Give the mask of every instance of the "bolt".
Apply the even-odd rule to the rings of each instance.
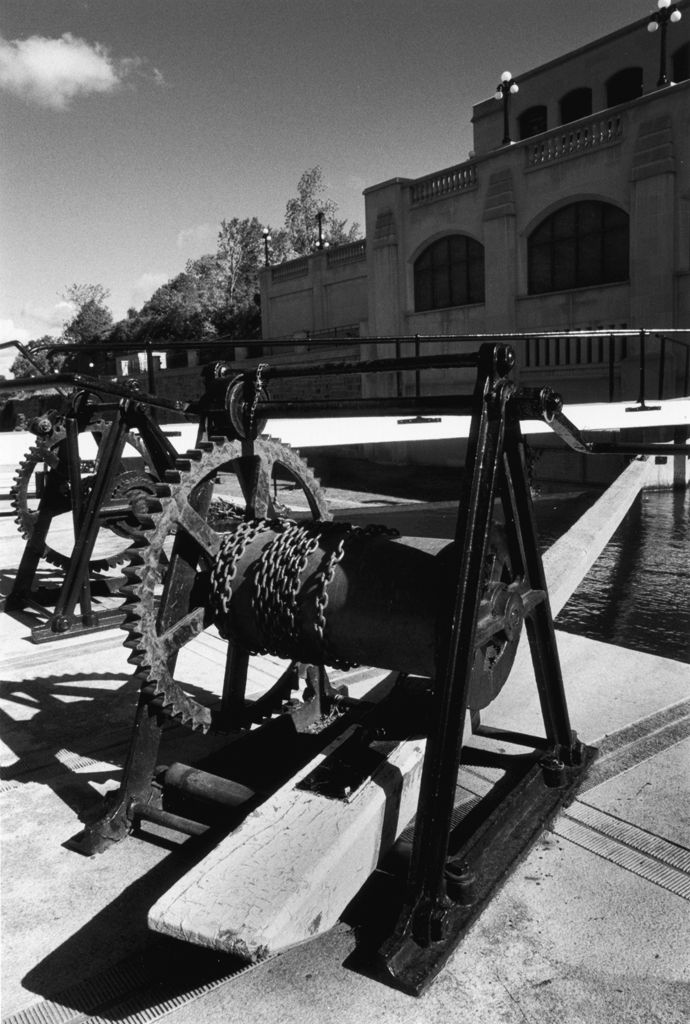
[[[544,783],[549,788],[560,788],[564,786],[566,782],[566,774],[564,762],[554,756],[547,756],[542,759],[541,764]]]
[[[499,348],[496,354],[496,370],[501,376],[505,376],[511,371],[515,364],[515,353],[512,347],[506,345]]]
[[[476,900],[476,876],[466,861],[457,862],[451,861],[446,866],[445,873],[447,893],[455,902],[463,906],[472,906]]]

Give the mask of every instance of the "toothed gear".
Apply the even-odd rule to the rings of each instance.
[[[65,427],[61,424],[54,426],[52,434],[31,447],[18,466],[10,493],[10,501],[15,513],[15,521],[22,537],[27,540],[31,537],[38,514],[37,510],[31,509],[28,504],[28,492],[31,478],[37,466],[45,462],[54,469],[58,463],[57,447],[66,437]],[[109,500],[123,496],[126,489],[153,492],[155,479],[149,472],[137,473],[137,488],[130,472],[125,471],[116,478]],[[114,555],[93,559],[88,563],[91,572],[104,571],[127,560],[129,553],[126,548]],[[66,571],[72,558],[46,545],[43,555],[44,559],[59,568]],[[110,428],[109,422],[99,420],[87,426],[86,431],[94,435],[100,448]],[[71,512],[72,506],[68,481],[66,479],[60,493],[64,503],[54,511],[54,515]],[[127,431],[125,437],[126,443],[132,446],[148,462],[148,457],[144,443],[138,435]],[[128,537],[136,530],[130,516],[130,523],[118,522],[119,530],[111,523],[108,527],[122,537]],[[88,475],[82,482],[86,493],[92,484],[94,477]]]
[[[137,677],[153,709],[175,719],[190,728],[206,732],[214,726],[212,711],[190,696],[173,676],[175,659],[181,648],[211,624],[210,575],[223,535],[217,519],[209,521],[213,484],[220,472],[240,471],[241,442],[214,439],[187,453],[166,476],[164,484],[158,484],[156,497],[147,499],[149,518],[132,553],[131,564],[123,570],[129,581],[121,592],[126,595],[124,629],[130,633],[124,645],[132,649],[129,662],[138,666]],[[317,479],[298,454],[275,439],[263,437],[254,444],[258,468],[250,491],[254,516],[262,520],[276,517],[270,487],[275,466],[286,468],[302,488],[314,520],[331,520],[331,515]],[[174,539],[160,604],[155,599],[166,539],[173,533]],[[234,526],[243,521],[226,510]],[[244,523],[251,530],[255,519]]]

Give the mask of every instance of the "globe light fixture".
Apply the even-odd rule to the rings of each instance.
[[[501,80],[498,85],[494,97],[497,101],[503,100],[504,122],[504,136],[502,141],[502,145],[506,145],[510,144],[508,109],[509,94],[515,94],[519,91],[519,87],[509,71],[504,71],[501,76]]]
[[[666,74],[667,53],[666,36],[669,23],[676,23],[681,20],[682,15],[676,4],[672,4],[670,0],[657,0],[658,11],[651,15],[647,27],[649,33],[654,32],[661,28],[660,51],[660,73],[657,88],[670,84]]]
[[[270,266],[269,252],[269,243],[272,239],[268,228],[262,228],[262,234],[264,242],[265,266],[268,267]]]

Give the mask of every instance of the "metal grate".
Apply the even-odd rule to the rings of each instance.
[[[690,901],[690,850],[641,829],[629,823],[583,803],[578,800],[558,818],[552,828],[554,833],[643,878]]]

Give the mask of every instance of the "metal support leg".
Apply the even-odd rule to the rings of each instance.
[[[53,510],[58,507],[61,483],[61,478],[55,467],[50,467],[47,473],[35,523],[30,537],[28,538],[11,592],[6,599],[5,606],[7,610],[22,608],[29,604],[46,613],[31,597],[32,587],[35,581],[37,568],[46,548],[46,540],[53,518]]]
[[[158,757],[163,718],[152,712],[148,701],[142,695],[138,706],[127,759],[120,788],[106,799],[106,809],[96,822],[87,825],[83,831],[71,839],[68,844],[70,848],[89,856],[106,851],[110,846],[128,836],[133,824],[133,803],[147,804],[151,801],[153,793],[151,784]]]
[[[379,964],[391,982],[413,994],[419,994],[440,969],[503,880],[558,809],[571,797],[595,751],[580,745],[570,727],[544,574],[534,524],[517,411],[510,408],[511,385],[486,366],[485,345],[480,356],[479,376],[456,534],[458,564],[453,568],[453,592],[448,602],[453,617],[443,622],[430,726],[422,778],[405,905],[392,935],[379,949]],[[509,756],[510,771],[493,792],[483,811],[468,815],[451,834],[453,806],[460,760],[474,756],[491,758],[491,754],[462,748],[462,734],[467,708],[478,616],[494,502],[499,492],[504,507],[512,570],[534,599],[524,609],[547,740],[501,732],[501,741],[526,745],[535,738],[533,753]],[[491,735],[476,722],[473,729],[480,735]],[[495,755],[505,768],[507,757]]]
[[[567,764],[578,763],[580,747],[571,729],[546,582],[535,525],[528,477],[524,461],[524,451],[518,418],[509,412],[505,440],[504,508],[509,539],[516,526],[519,533],[520,551],[513,554],[523,560],[522,568],[533,590],[544,591],[544,599],[535,606],[525,621],[533,660],[546,735],[548,742],[558,748]]]
[[[505,387],[492,390],[492,346],[484,346],[475,395],[475,406],[456,534],[458,564],[452,570],[452,591],[447,602],[449,614],[442,626],[444,636],[440,646],[432,717],[424,765],[406,903],[395,932],[381,952],[390,967],[396,955],[409,940],[423,948],[446,938],[452,905],[446,893],[445,873],[449,838],[474,650],[476,627],[503,437],[503,409],[507,394]]]
[[[79,543],[75,546],[58,600],[51,626],[53,632],[60,633],[67,631],[74,617],[74,611],[82,593],[84,582],[88,580],[89,564],[99,529],[98,511],[110,492],[116,475],[120,457],[124,446],[125,423],[121,416],[113,425],[107,436],[103,450],[101,462],[90,494],[82,515],[79,532]]]

